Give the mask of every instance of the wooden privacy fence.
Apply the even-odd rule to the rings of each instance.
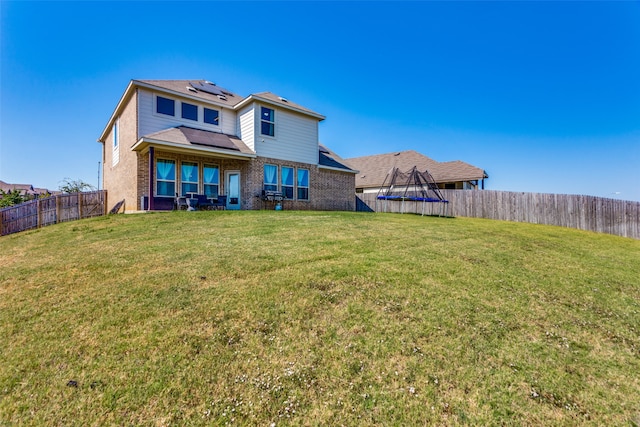
[[[34,200],[0,210],[0,236],[63,222],[104,215],[106,211],[106,190],[57,195],[46,198]]]
[[[640,239],[640,202],[626,201],[592,196],[513,192],[486,190],[440,190],[448,204],[405,201],[393,201],[377,200],[376,194],[357,194],[357,210],[364,211],[407,213],[430,215],[442,215],[443,206],[448,216],[472,217],[561,226]]]

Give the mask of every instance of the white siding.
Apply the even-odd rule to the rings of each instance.
[[[270,106],[266,106],[275,110],[275,137],[260,135],[260,104],[254,104],[255,135],[255,146],[254,150],[258,156],[305,163],[314,165],[318,163],[318,123],[316,119]]]
[[[236,116],[235,112],[229,109],[185,99],[185,102],[198,106],[198,121],[195,121],[181,118],[181,98],[160,93],[160,96],[175,100],[175,117],[156,113],[154,93],[143,89],[139,89],[138,120],[138,138],[156,132],[173,127],[182,125],[232,135],[236,135]],[[218,110],[220,113],[219,118],[220,126],[213,125],[203,122],[205,105],[208,108]]]
[[[242,110],[238,112],[238,135],[241,140],[250,148],[255,151],[255,120],[255,116],[254,112],[255,104],[251,104]]]

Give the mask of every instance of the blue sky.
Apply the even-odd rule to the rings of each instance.
[[[439,161],[461,160],[487,170],[486,189],[514,191],[581,194],[640,201],[640,2],[118,2],[0,1],[0,180],[56,189],[65,177],[97,185],[101,148],[97,140],[130,79],[208,79],[242,96],[268,90],[327,116],[320,126],[320,140],[345,158],[413,149]]]

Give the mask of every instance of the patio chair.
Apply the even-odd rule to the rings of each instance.
[[[175,207],[177,210],[181,210],[184,206],[184,210],[188,208],[187,200],[186,202],[186,197],[180,197],[177,192],[175,198]]]
[[[207,197],[206,195],[202,194],[198,194],[197,196],[196,194],[197,201],[197,205],[199,209],[209,209],[213,204]]]

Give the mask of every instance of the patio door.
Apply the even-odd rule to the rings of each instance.
[[[225,171],[225,179],[226,209],[231,210],[239,210],[241,205],[240,194],[241,196],[240,185],[240,171]]]

